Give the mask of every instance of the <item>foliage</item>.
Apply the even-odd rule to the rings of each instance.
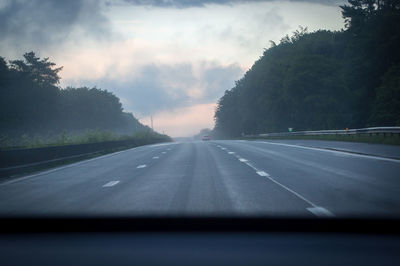
[[[108,131],[96,130],[89,130],[78,133],[69,133],[65,131],[61,132],[60,134],[47,136],[37,135],[31,137],[25,134],[18,138],[11,139],[4,136],[0,136],[0,148],[4,149],[25,148],[33,148],[49,146],[53,146],[68,145],[101,142],[127,140],[136,140],[141,142],[162,141],[172,141],[170,137],[153,131],[146,126],[146,130],[133,133],[129,135],[122,135]]]
[[[41,59],[32,52],[23,54],[24,60],[12,60],[8,62],[0,56],[0,127],[1,143],[8,146],[18,144],[25,145],[23,142],[29,139],[29,143],[41,144],[43,138],[54,142],[57,137],[57,143],[62,144],[70,143],[69,136],[80,136],[82,132],[88,139],[82,142],[114,139],[109,134],[130,135],[136,132],[148,130],[130,113],[124,112],[119,98],[106,90],[85,87],[79,88],[69,88],[62,89],[57,86],[60,80],[59,73],[63,67],[58,67],[47,58]],[[86,132],[96,132],[94,135]],[[36,142],[31,140],[36,138]]]
[[[234,88],[227,90],[219,100],[216,112],[214,134],[228,137],[269,132],[286,131],[290,128],[297,130],[308,130],[350,128],[369,126],[399,125],[400,117],[399,72],[400,52],[400,0],[350,0],[348,5],[342,6],[342,14],[346,23],[346,30],[338,32],[322,31],[308,33],[307,28],[301,27],[290,36],[283,37],[279,44],[271,43],[271,47],[265,50],[262,56],[236,84]]]

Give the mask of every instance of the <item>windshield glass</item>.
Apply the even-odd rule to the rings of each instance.
[[[0,0],[0,215],[179,215],[251,215],[325,217],[398,217],[400,213],[400,29],[400,2],[393,0],[294,0],[290,1],[204,0],[139,1],[133,0],[104,1]]]

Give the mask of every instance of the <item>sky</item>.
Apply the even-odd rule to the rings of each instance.
[[[64,1],[42,0],[0,0],[0,55],[8,59],[19,59],[25,52],[34,51],[39,57],[48,57],[59,66],[63,66],[60,86],[86,87],[96,87],[110,91],[120,98],[125,111],[130,112],[144,124],[149,125],[152,115],[154,129],[173,137],[194,135],[204,128],[212,128],[214,124],[214,112],[219,98],[236,83],[270,45],[270,40],[277,42],[285,35],[290,34],[301,26],[307,27],[310,32],[320,29],[339,30],[345,26],[338,6],[344,2],[340,0],[301,0],[283,1],[261,0],[257,1],[241,0],[122,0],[114,1],[76,0]]]

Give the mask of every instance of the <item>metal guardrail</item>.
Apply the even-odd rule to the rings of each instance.
[[[343,130],[330,130],[308,131],[286,132],[276,133],[272,133],[260,134],[257,136],[264,137],[271,137],[292,136],[307,136],[330,135],[358,135],[362,134],[377,135],[381,134],[384,136],[389,135],[400,134],[400,127],[372,127],[370,128],[353,129]]]

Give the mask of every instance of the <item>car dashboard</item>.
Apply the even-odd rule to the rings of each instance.
[[[7,218],[1,219],[0,253],[0,265],[400,265],[400,241],[397,219],[337,219],[259,218],[164,218],[103,217],[33,218]]]

